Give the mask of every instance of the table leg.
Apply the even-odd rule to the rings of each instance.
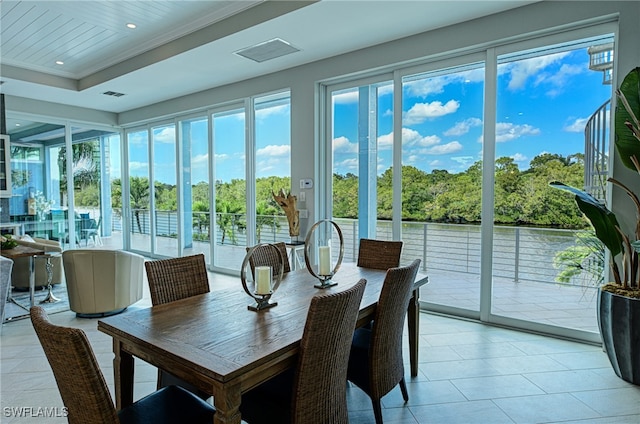
[[[418,359],[419,337],[419,289],[415,289],[412,294],[412,298],[410,300],[407,313],[408,313],[408,331],[410,355],[410,368],[412,377],[416,377],[418,374]]]
[[[113,343],[114,358],[113,362],[114,368],[114,379],[116,403],[116,409],[119,410],[124,408],[133,404],[134,367],[134,363],[133,356],[122,349],[122,343],[114,338]]]
[[[216,411],[214,418],[214,424],[241,424],[241,415],[239,409],[241,401],[241,392],[239,383],[228,383],[220,387],[213,387],[213,394],[214,404]]]
[[[35,304],[35,261],[34,256],[29,256],[29,283],[30,303],[30,307],[33,307]]]

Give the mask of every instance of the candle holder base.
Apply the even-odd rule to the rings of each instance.
[[[247,306],[248,310],[255,311],[259,311],[271,308],[275,306],[277,306],[277,302],[271,302],[267,299],[260,301],[259,299],[256,304]]]
[[[324,289],[335,286],[339,283],[332,281],[330,276],[327,276],[327,278],[320,278],[320,282],[314,285],[315,288]]]

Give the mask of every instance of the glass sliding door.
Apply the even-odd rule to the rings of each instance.
[[[121,219],[114,208],[121,205],[120,191],[117,187],[115,203],[112,194],[112,170],[116,176],[120,174],[120,135],[111,131],[75,126],[71,126],[71,153],[69,154],[65,145],[51,148],[49,156],[50,162],[51,183],[59,192],[63,211],[52,210],[52,217],[61,220],[63,216],[66,223],[65,229],[60,228],[65,240],[75,246],[99,248],[103,246],[110,248],[122,248],[121,232],[116,239],[112,238],[113,224]],[[72,209],[74,214],[69,213]]]
[[[214,201],[215,217],[212,225],[214,248],[214,266],[225,270],[237,272],[241,266],[247,247],[259,242],[289,241],[288,224],[282,211],[273,199],[272,193],[284,189],[287,193],[291,190],[290,173],[290,96],[288,92],[274,94],[248,99],[240,106],[223,109],[212,113],[212,128],[214,152]]]
[[[559,181],[589,191],[604,201],[608,145],[609,100],[612,94],[611,81],[607,81],[607,70],[611,70],[613,63],[602,63],[591,69],[590,50],[613,52],[613,36],[605,35],[544,45],[537,48],[512,51],[498,56],[497,79],[497,104],[495,146],[494,228],[492,314],[547,325],[597,332],[596,307],[597,287],[603,277],[604,261],[603,251],[576,205],[573,196],[550,187],[548,182]]]
[[[128,196],[128,212],[125,217],[129,228],[129,241],[130,249],[142,253],[151,253],[151,221],[150,217],[151,205],[150,198],[151,194],[149,158],[149,132],[145,129],[131,131],[127,133],[127,141],[128,177],[129,183],[126,192]]]
[[[246,253],[245,249],[246,243],[246,170],[245,147],[246,134],[245,127],[245,107],[239,107],[213,113],[212,117],[214,156],[214,175],[215,187],[213,208],[215,212],[211,226],[213,232],[214,252],[213,263],[215,267],[231,270],[238,270]]]
[[[210,263],[211,211],[210,207],[209,164],[208,121],[206,117],[198,117],[181,120],[179,124],[180,132],[180,144],[182,163],[178,168],[182,175],[181,190],[182,203],[181,210],[183,221],[179,233],[182,238],[182,256],[203,253],[206,258],[206,263]]]
[[[275,203],[272,193],[279,193],[282,189],[286,195],[291,191],[290,171],[291,167],[291,152],[290,119],[291,114],[289,93],[279,93],[274,95],[257,98],[254,103],[255,129],[255,179],[256,184],[255,213],[255,240],[249,242],[249,246],[258,243],[271,243],[281,241],[287,242],[291,241],[288,222],[282,209]],[[297,238],[304,239],[304,234]]]
[[[472,62],[467,64],[407,75],[402,78],[402,222],[403,256],[409,258],[421,258],[430,275],[430,284],[422,289],[422,296],[432,309],[457,308],[462,314],[476,316],[480,306],[480,236],[482,192],[482,150],[484,75],[484,63]]]
[[[152,217],[151,227],[154,231],[152,253],[162,256],[173,257],[179,256],[178,249],[178,233],[183,230],[178,227],[178,206],[177,187],[176,132],[174,124],[155,126],[151,130],[153,147],[152,158],[152,179],[153,183],[152,190]]]
[[[391,221],[393,207],[392,202],[393,192],[392,188],[393,106],[393,81],[386,80],[374,83],[330,88],[331,108],[331,128],[332,148],[331,157],[332,217],[341,227],[345,242],[345,261],[357,261],[359,238],[374,238],[385,240],[393,240]]]

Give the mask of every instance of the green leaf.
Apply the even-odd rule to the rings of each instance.
[[[574,193],[576,202],[579,208],[589,220],[594,228],[597,237],[610,251],[613,257],[622,252],[623,246],[623,241],[621,236],[615,228],[619,226],[615,214],[611,211],[602,203],[588,193],[560,182],[552,182],[548,184],[552,187]]]
[[[631,115],[625,108],[620,98],[618,98],[615,113],[615,145],[622,162],[628,169],[636,170],[630,158],[635,155],[640,161],[640,143],[633,135],[632,131],[626,126],[625,122],[633,122]],[[624,96],[636,118],[640,118],[640,67],[636,67],[626,75],[619,89]]]

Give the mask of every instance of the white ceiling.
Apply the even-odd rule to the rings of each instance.
[[[433,1],[429,0],[395,1],[343,0],[297,1],[246,0],[238,1],[204,0],[194,1],[31,1],[1,0],[0,5],[0,89],[4,94],[112,112],[122,112],[183,95],[269,73],[430,30],[529,4],[534,1]],[[283,39],[301,51],[261,63],[257,63],[234,54],[238,50],[275,38]],[[101,94],[108,91],[124,93],[120,98]],[[137,29],[127,29],[126,23],[136,23]],[[56,65],[55,60],[63,60],[65,65]]]

